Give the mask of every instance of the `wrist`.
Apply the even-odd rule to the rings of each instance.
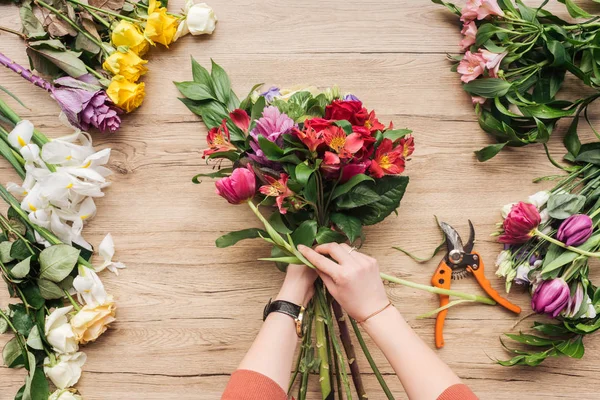
[[[298,287],[293,287],[284,285],[278,294],[275,299],[288,301],[297,305],[305,306],[309,299],[309,290]]]
[[[360,324],[367,332],[376,328],[381,325],[386,325],[388,321],[394,318],[398,318],[403,319],[399,311],[392,305],[386,308],[379,313],[369,318]]]

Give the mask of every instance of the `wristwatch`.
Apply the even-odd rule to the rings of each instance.
[[[303,306],[299,305],[283,300],[277,300],[273,302],[271,298],[266,306],[265,306],[263,314],[263,321],[265,321],[268,315],[273,312],[278,312],[289,316],[293,318],[295,322],[296,326],[296,332],[299,338],[302,338],[303,334],[303,320],[305,309]]]

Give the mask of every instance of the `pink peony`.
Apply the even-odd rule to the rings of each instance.
[[[468,50],[470,46],[476,43],[477,27],[474,21],[468,22],[470,23],[465,23],[461,32],[464,36],[460,43],[461,50],[464,51]]]
[[[474,54],[469,51],[467,51],[462,59],[458,65],[457,72],[461,74],[461,82],[467,83],[473,80],[482,75],[485,69],[485,61],[480,53],[474,53]]]
[[[479,53],[485,61],[485,66],[489,72],[489,76],[495,78],[497,77],[501,62],[507,54],[507,52],[499,53],[494,53],[484,49],[479,49]]]

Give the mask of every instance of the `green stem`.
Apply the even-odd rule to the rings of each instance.
[[[122,15],[118,13],[108,10],[86,4],[81,2],[77,0],[66,0],[74,4],[76,4],[80,6],[89,10],[93,10],[108,15],[128,21],[136,23],[138,23],[142,22],[142,21]]]
[[[18,36],[22,38],[20,39],[26,40],[27,38],[28,37],[24,34],[15,30],[6,27],[0,26],[0,31],[4,31]]]
[[[143,4],[140,2],[136,2],[128,0],[127,1],[128,3],[137,7],[144,8],[142,9],[148,10],[149,7],[147,5]],[[182,19],[186,17],[184,15],[168,12],[166,13],[169,15]]]
[[[86,70],[92,74],[96,77],[101,80],[105,79],[105,77],[103,76],[94,69],[86,65]]]
[[[366,344],[358,326],[355,320],[349,317],[351,323],[355,334],[362,350],[381,387],[389,400],[394,400],[394,397],[389,388],[375,362]]]
[[[443,306],[431,311],[417,316],[416,319],[421,319],[430,317],[437,314],[442,311],[450,308],[456,305],[467,302],[473,302],[472,300],[468,300],[463,299],[459,300],[456,300],[449,303],[444,306]]]
[[[37,4],[51,11],[58,17],[68,23],[74,29],[80,33],[92,42],[99,46],[104,53],[108,54],[106,50],[103,46],[102,42],[88,32],[83,29],[77,24],[69,18],[65,16],[57,9],[41,0],[36,0]]]
[[[99,15],[95,12],[90,9],[87,10],[87,11],[103,25],[108,29],[112,28],[110,22],[105,19]]]
[[[320,377],[319,380],[323,400],[326,400],[330,395],[331,391],[330,368],[327,347],[327,339],[323,309],[326,305],[322,304],[320,296],[318,298],[315,313],[315,332],[317,353],[320,361],[319,372]]]
[[[533,232],[535,235],[551,243],[555,244],[560,247],[579,254],[584,256],[597,258],[600,257],[600,252],[591,252],[587,251],[571,246],[567,246],[562,242],[543,233],[536,228]]]
[[[81,309],[80,305],[75,301],[71,295],[67,290],[63,290],[63,291],[70,302],[71,304],[78,313]]]
[[[489,305],[494,305],[497,303],[495,301],[489,298],[477,295],[474,295],[453,290],[449,290],[421,284],[416,283],[392,276],[384,273],[380,273],[381,278],[390,282],[399,284],[413,288],[430,292],[430,293],[441,294],[458,297],[467,300],[469,300]]]

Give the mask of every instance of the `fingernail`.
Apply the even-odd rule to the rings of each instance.
[[[299,251],[300,250],[301,251],[307,247],[301,244],[300,243],[297,247]]]

